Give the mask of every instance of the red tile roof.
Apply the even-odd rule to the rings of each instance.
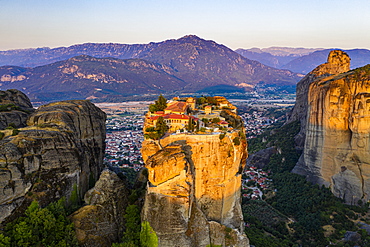
[[[185,112],[187,105],[187,103],[185,102],[177,102],[173,104],[172,104],[165,109],[165,111],[181,112]]]
[[[165,115],[149,117],[150,120],[156,120],[160,117],[163,117],[165,119],[189,119],[190,117],[196,121],[199,119],[192,116],[179,114],[175,114],[171,113],[169,114],[165,114]]]

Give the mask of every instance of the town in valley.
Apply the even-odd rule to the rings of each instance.
[[[131,101],[133,102],[111,103],[95,103],[107,114],[106,129],[106,151],[104,160],[107,166],[117,169],[132,169],[138,172],[144,165],[140,151],[142,142],[144,139],[144,133],[143,129],[145,116],[152,101]],[[254,138],[268,128],[275,124],[280,124],[284,122],[295,101],[291,96],[281,98],[263,98],[247,100],[241,99],[231,99],[230,102],[238,108],[238,114],[243,120],[247,138],[248,139]],[[272,191],[270,187],[271,181],[268,177],[268,173],[254,167],[247,167],[244,172],[243,179],[243,192],[242,196],[251,199],[262,199],[265,194]]]

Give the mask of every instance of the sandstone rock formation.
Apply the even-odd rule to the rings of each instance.
[[[0,111],[0,129],[4,129],[10,125],[14,125],[16,127],[25,127],[28,115],[34,110],[30,101],[26,95],[19,91],[14,89],[11,89],[6,91],[0,91],[0,107],[2,108]]]
[[[222,139],[219,134],[173,134],[156,141],[148,139],[143,142],[142,154],[149,173],[149,180],[145,202],[142,213],[142,220],[148,221],[158,236],[159,246],[195,246],[199,247],[212,245],[231,246],[249,246],[249,241],[244,233],[244,226],[240,202],[241,175],[247,155],[245,139],[238,144],[233,141],[239,134],[239,129],[227,133]]]
[[[80,246],[98,247],[107,246],[111,246],[113,242],[118,242],[122,236],[124,221],[124,212],[127,205],[128,191],[127,187],[124,181],[119,178],[116,173],[108,170],[104,170],[101,175],[94,188],[88,191],[85,195],[84,200],[88,205],[81,208],[72,215],[71,218],[74,223],[76,230],[76,235],[79,242]]]
[[[315,81],[321,78],[324,78],[331,75],[346,72],[350,69],[350,59],[347,54],[342,51],[338,50],[334,50],[329,53],[328,59],[327,63],[322,64],[306,75],[303,79],[298,82],[296,89],[296,103],[294,107],[291,115],[287,123],[293,122],[298,120],[301,124],[301,129],[299,133],[295,138],[297,148],[303,149],[305,140],[306,124],[308,112],[308,94],[310,84]]]
[[[318,184],[328,186],[336,196],[344,199],[346,203],[355,204],[360,200],[368,201],[370,194],[370,95],[370,65],[349,72],[349,56],[341,51],[332,51],[326,64],[320,66],[310,73],[314,78],[307,86],[307,116],[305,128],[305,134],[304,151],[293,172],[307,176],[308,180]],[[302,106],[302,115],[304,115],[305,102],[301,99],[297,104]]]
[[[105,113],[88,101],[66,101],[49,104],[38,109],[28,117],[27,126],[19,129],[19,133],[9,130],[3,130],[4,136],[0,143],[0,222],[12,219],[22,213],[32,200],[37,199],[42,207],[64,196],[68,199],[75,186],[81,196],[89,189],[89,185],[98,178],[103,166],[102,162],[105,149]]]

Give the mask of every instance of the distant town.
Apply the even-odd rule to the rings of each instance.
[[[98,103],[97,106],[101,108],[107,115],[106,130],[106,151],[104,160],[107,165],[118,168],[130,168],[136,171],[140,170],[144,165],[140,152],[141,144],[144,139],[144,134],[143,130],[145,114],[148,112],[149,105],[154,102],[148,101],[139,101],[137,102],[109,103]],[[291,108],[294,103],[294,99],[256,99],[252,100],[229,100],[232,104],[238,107],[238,115],[242,117],[248,139],[254,138],[271,125],[285,120],[286,114]],[[267,173],[254,167],[246,167],[243,176],[243,185],[242,196],[251,199],[262,199],[265,194],[272,191],[270,187],[271,182]]]

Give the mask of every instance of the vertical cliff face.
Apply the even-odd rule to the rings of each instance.
[[[342,51],[338,50],[334,50],[329,53],[328,59],[327,63],[320,65],[308,74],[300,81],[298,82],[296,92],[296,103],[294,107],[291,115],[287,123],[293,122],[297,120],[301,122],[301,129],[298,135],[295,137],[296,141],[296,145],[299,149],[303,149],[305,140],[306,125],[308,112],[308,105],[309,87],[311,83],[315,81],[328,76],[346,72],[350,70],[350,59],[346,53]]]
[[[327,62],[336,68],[326,73],[320,66],[315,70],[324,75],[312,81],[309,86],[307,96],[307,115],[305,131],[306,136],[303,153],[293,172],[305,175],[310,181],[330,187],[333,193],[337,196],[352,204],[359,200],[368,201],[370,194],[370,100],[370,65],[349,72],[349,58],[344,52],[332,51]]]
[[[225,246],[249,246],[249,241],[243,232],[244,230],[240,201],[241,175],[247,155],[245,141],[236,144],[232,141],[239,135],[238,131],[228,132],[222,140],[219,134],[180,134],[170,135],[157,141],[151,140],[144,140],[142,151],[144,160],[149,172],[149,184],[142,214],[142,219],[149,222],[158,236],[160,246],[206,246],[211,244]]]
[[[36,199],[43,206],[64,196],[69,199],[74,187],[81,195],[87,191],[90,184],[98,178],[101,171],[105,146],[104,142],[105,136],[105,114],[91,103],[87,101],[66,101],[51,104],[41,107],[28,117],[27,126],[19,129],[20,133],[15,133],[10,130],[3,130],[4,136],[0,143],[0,223],[7,218],[10,220],[22,213],[32,200]]]

